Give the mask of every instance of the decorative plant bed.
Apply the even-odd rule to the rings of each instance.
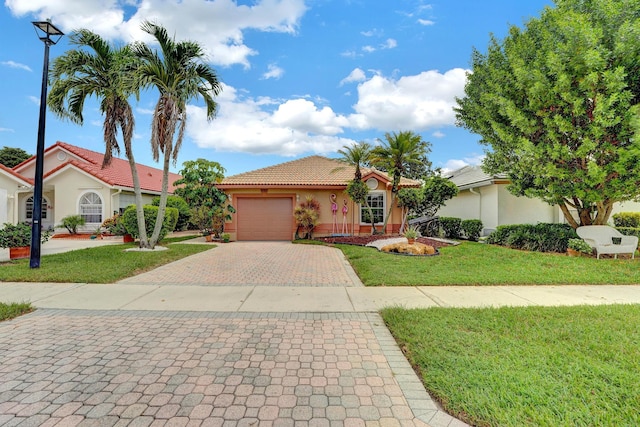
[[[361,246],[365,246],[369,243],[379,240],[401,237],[403,237],[398,235],[367,235],[363,236],[337,236],[316,238],[316,240],[331,244],[348,244]],[[432,239],[423,237],[418,237],[416,242],[431,246],[436,250],[441,247],[450,246],[447,243]]]

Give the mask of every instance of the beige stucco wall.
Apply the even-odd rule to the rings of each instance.
[[[79,212],[79,202],[81,197],[88,192],[93,192],[98,194],[102,200],[102,216],[103,220],[111,216],[113,211],[112,204],[111,190],[101,182],[90,176],[73,169],[68,169],[56,175],[46,182],[46,186],[55,186],[56,191],[53,202],[53,211],[56,225],[60,224],[61,219],[69,215],[77,215]],[[78,231],[93,232],[100,224],[87,224]],[[64,232],[64,229],[56,231]]]
[[[76,156],[68,153],[57,146],[56,148],[45,153],[43,161],[43,175],[45,175],[49,172],[67,162],[74,159],[76,160],[85,161]],[[33,179],[35,175],[35,161],[29,163],[26,167],[20,169],[19,173],[24,176]]]
[[[342,209],[344,200],[346,200],[348,210],[346,220],[346,230],[348,234],[370,233],[370,227],[359,222],[360,217],[359,206],[350,200],[342,188],[327,189],[299,188],[269,188],[265,193],[257,188],[246,188],[244,189],[233,189],[224,191],[231,197],[232,206],[237,197],[249,195],[267,197],[281,195],[294,197],[294,207],[305,201],[306,197],[310,196],[316,199],[320,204],[320,214],[319,223],[314,232],[314,236],[320,236],[333,234],[335,230],[339,235],[343,231],[343,218]],[[401,222],[401,208],[394,207],[387,229],[388,233],[397,232]],[[235,240],[236,226],[236,216],[232,214],[232,220],[226,224],[225,229]],[[334,220],[331,205],[331,194],[335,194],[337,203],[336,228],[334,228]],[[388,209],[390,201],[390,191],[387,189],[386,202],[386,209]],[[384,183],[379,183],[377,190],[385,190]]]
[[[487,234],[494,230],[498,225],[548,222],[552,223],[563,222],[558,207],[551,206],[540,200],[523,197],[517,197],[508,192],[506,184],[493,184],[487,186],[479,187],[472,190],[463,190],[454,198],[448,201],[445,206],[438,211],[438,216],[455,217],[464,219],[480,219],[483,223],[483,234]]]
[[[19,190],[19,184],[13,179],[1,173],[0,174],[0,189],[3,190],[1,196],[3,201],[0,201],[0,224],[4,224],[5,222],[16,223],[16,198],[19,193],[15,193]]]

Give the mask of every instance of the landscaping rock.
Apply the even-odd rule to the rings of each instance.
[[[400,242],[385,246],[381,248],[382,251],[390,253],[396,253],[416,255],[433,255],[437,252],[434,247],[417,242],[412,244],[404,243]]]

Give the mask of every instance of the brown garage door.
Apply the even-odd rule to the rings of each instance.
[[[292,241],[293,214],[292,198],[238,198],[237,203],[237,236],[238,240],[259,240],[264,241],[285,240]]]

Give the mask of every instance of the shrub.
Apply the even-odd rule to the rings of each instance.
[[[613,219],[615,227],[621,227],[640,228],[640,212],[621,212],[613,215]]]
[[[120,214],[116,214],[111,217],[106,219],[102,224],[102,227],[109,233],[113,235],[123,235],[127,233],[122,220],[122,216]]]
[[[568,246],[568,240],[572,238],[579,238],[573,228],[566,224],[558,224],[540,223],[533,225],[529,224],[509,225],[498,226],[496,230],[488,236],[487,243],[510,247],[516,249],[544,252],[554,252],[565,253]]]
[[[63,218],[60,227],[64,227],[68,230],[70,234],[77,234],[77,228],[86,224],[85,220],[82,216],[78,215],[70,215]]]
[[[32,226],[25,222],[16,224],[6,223],[0,230],[0,248],[5,248],[26,247],[31,246],[31,236]],[[50,237],[51,233],[47,230],[41,230],[41,243],[45,243]]]
[[[462,230],[461,225],[462,220],[460,218],[448,217],[440,217],[439,220],[442,231],[443,230],[445,237],[449,238],[456,239],[460,238]]]
[[[296,235],[296,239],[299,238],[299,232],[301,229],[304,233],[302,238],[311,239],[313,231],[319,221],[320,203],[311,196],[307,196],[306,200],[296,207],[293,214],[297,225]]]
[[[128,234],[130,234],[135,238],[139,237],[136,209],[136,205],[130,205],[125,210],[122,217],[123,224]],[[178,214],[178,209],[167,207],[165,213],[163,224],[158,241],[160,241],[170,232],[174,230],[177,222]],[[145,205],[143,208],[144,212],[146,232],[149,237],[152,235],[158,212],[158,206]]]
[[[174,230],[186,230],[190,222],[192,211],[189,205],[182,197],[174,195],[168,195],[166,206],[178,209],[178,219]],[[152,201],[152,206],[159,206],[160,197],[154,197]]]
[[[582,239],[578,238],[573,238],[568,240],[568,248],[580,252],[587,254],[592,254],[592,250],[591,246]]]
[[[636,237],[640,238],[640,228],[628,227],[615,227],[621,234],[629,236],[636,236]]]
[[[475,220],[463,220],[461,223],[461,227],[464,234],[467,239],[471,241],[478,241],[483,228],[483,224],[481,220]]]

